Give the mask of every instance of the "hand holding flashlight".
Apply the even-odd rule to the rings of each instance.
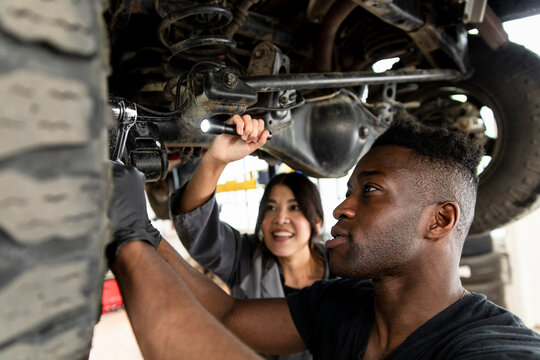
[[[241,115],[235,114],[224,124],[223,122],[204,119],[201,122],[201,129],[207,133],[214,134],[232,134],[237,136],[216,136],[212,141],[210,146],[203,156],[203,160],[212,164],[224,165],[234,161],[239,160],[252,153],[263,146],[268,136],[268,130],[265,130],[265,124],[263,120],[251,118],[251,115]]]
[[[224,124],[226,123],[217,124],[212,122],[208,119],[203,119],[200,124],[201,131],[205,133],[212,134],[219,134],[240,135],[236,131],[236,126],[231,124]],[[269,140],[272,138],[271,132],[266,139]]]

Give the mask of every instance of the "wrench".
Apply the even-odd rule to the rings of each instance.
[[[112,105],[112,110],[114,117],[118,124],[118,130],[115,144],[112,156],[113,161],[124,165],[120,158],[124,152],[127,139],[130,130],[137,120],[137,109],[135,103],[125,101],[124,99],[111,97],[108,102]]]

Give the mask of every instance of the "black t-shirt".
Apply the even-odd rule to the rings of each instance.
[[[540,359],[540,335],[526,327],[520,319],[507,310],[488,301],[484,295],[472,293],[453,304],[423,324],[385,359]],[[361,281],[345,279],[320,281],[287,298],[290,310],[297,329],[316,359],[361,359],[365,352],[374,317],[373,305],[374,295],[371,281]]]

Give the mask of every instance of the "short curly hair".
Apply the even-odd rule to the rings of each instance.
[[[422,174],[418,179],[426,190],[425,202],[438,203],[446,201],[457,201],[462,214],[456,228],[463,242],[473,221],[478,185],[477,167],[484,153],[482,146],[477,143],[464,133],[458,131],[425,126],[408,118],[398,120],[391,125],[387,131],[377,138],[372,147],[387,146],[401,146],[412,150],[417,155],[419,170]]]

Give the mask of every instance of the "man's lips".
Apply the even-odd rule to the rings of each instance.
[[[333,237],[333,239],[326,241],[325,244],[326,248],[329,249],[334,248],[340,245],[349,241],[350,234],[342,229],[337,225],[335,225],[331,230],[331,234]]]
[[[334,238],[327,241],[325,243],[326,248],[329,249],[334,248],[344,243],[348,242],[348,237],[341,235],[339,235],[335,237]]]

